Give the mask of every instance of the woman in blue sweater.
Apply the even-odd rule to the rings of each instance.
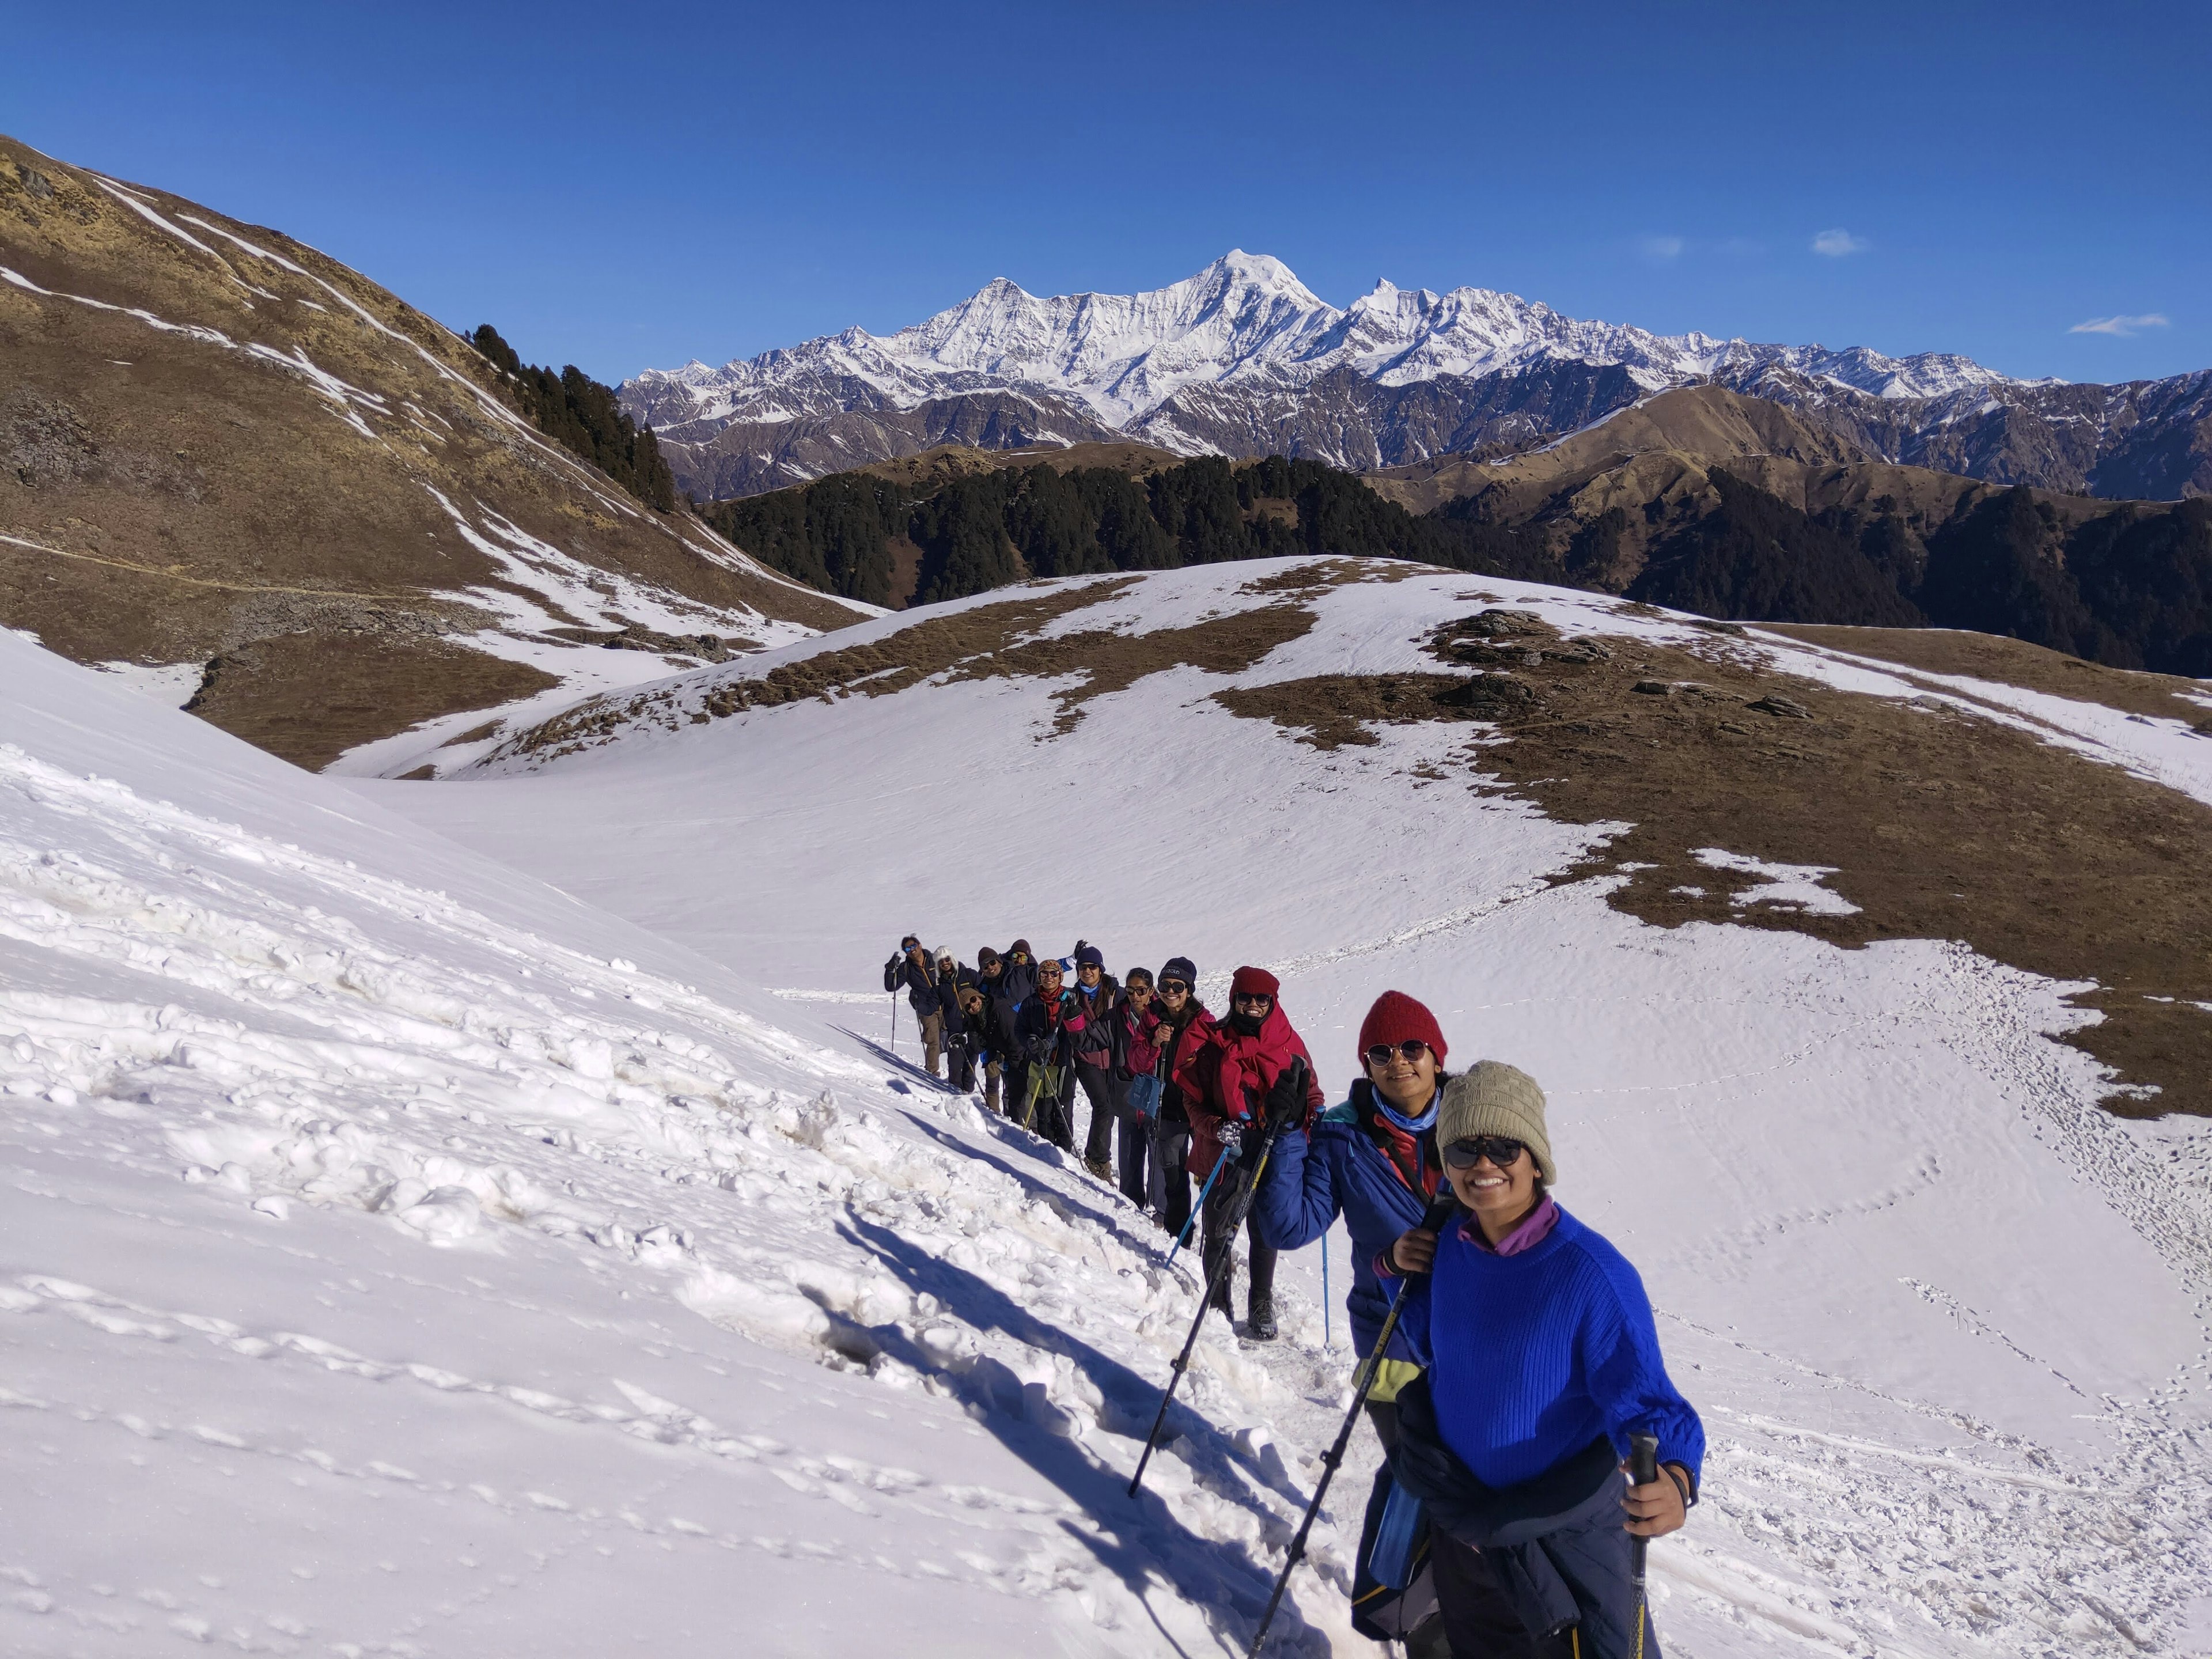
[[[1363,1359],[1370,1353],[1387,1314],[1389,1297],[1379,1287],[1373,1264],[1392,1241],[1419,1222],[1443,1179],[1434,1135],[1447,1048],[1432,1013],[1418,1000],[1394,989],[1378,998],[1359,1030],[1358,1049],[1366,1076],[1353,1084],[1349,1098],[1322,1114],[1306,1135],[1279,1136],[1251,1213],[1255,1237],[1279,1250],[1299,1249],[1318,1238],[1340,1213],[1352,1243],[1353,1279],[1346,1301],[1356,1354]],[[1366,1407],[1387,1451],[1396,1440],[1396,1394],[1419,1369],[1401,1334],[1398,1334],[1377,1366]]]
[[[1577,1656],[1577,1659],[1657,1659],[1658,1644],[1631,1590],[1631,1534],[1654,1538],[1680,1528],[1696,1498],[1705,1442],[1700,1419],[1667,1376],[1650,1304],[1636,1270],[1601,1237],[1561,1209],[1547,1191],[1556,1181],[1541,1091],[1523,1072],[1488,1060],[1447,1085],[1439,1105],[1436,1135],[1461,1212],[1439,1236],[1416,1228],[1400,1237],[1376,1265],[1387,1292],[1413,1273],[1400,1327],[1426,1374],[1401,1390],[1394,1474],[1428,1509],[1436,1587],[1452,1650],[1456,1656]],[[1650,1484],[1631,1487],[1624,1476],[1631,1435],[1656,1436],[1661,1473]]]

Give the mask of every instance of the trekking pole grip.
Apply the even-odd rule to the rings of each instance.
[[[1659,1475],[1657,1459],[1658,1440],[1649,1433],[1638,1433],[1631,1436],[1629,1479],[1632,1486],[1640,1487],[1655,1482]],[[1634,1536],[1632,1547],[1633,1578],[1640,1596],[1645,1577],[1645,1559],[1650,1540],[1641,1534]]]

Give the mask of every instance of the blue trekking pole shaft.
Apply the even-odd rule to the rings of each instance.
[[[1225,1164],[1231,1161],[1224,1156],[1219,1158],[1203,1184],[1183,1227],[1166,1259],[1167,1265],[1171,1265],[1176,1253],[1188,1241],[1193,1229],[1200,1218],[1206,1200]]]
[[[1324,1301],[1324,1349],[1333,1346],[1332,1302],[1329,1287],[1328,1258],[1329,1241],[1329,1227],[1325,1224],[1322,1238],[1322,1271]]]

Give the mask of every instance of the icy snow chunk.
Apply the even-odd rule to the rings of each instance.
[[[1051,1400],[1048,1386],[1040,1381],[1024,1383],[1022,1389],[1022,1411],[1024,1420],[1060,1438],[1079,1439],[1083,1437],[1081,1419],[1065,1407]]]
[[[447,1184],[431,1190],[416,1201],[395,1212],[395,1218],[433,1243],[449,1243],[474,1236],[482,1227],[484,1214],[476,1194],[465,1187]]]
[[[1838,873],[1833,866],[1796,866],[1768,863],[1720,848],[1697,848],[1694,855],[1708,867],[1763,878],[1759,884],[1735,892],[1730,901],[1737,908],[1759,903],[1817,915],[1844,915],[1856,914],[1860,908],[1820,885],[1823,878]]]

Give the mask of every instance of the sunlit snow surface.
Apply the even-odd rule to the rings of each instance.
[[[478,783],[349,785],[301,775],[100,677],[0,636],[0,1652],[145,1654],[191,1638],[276,1652],[1240,1653],[1334,1419],[1349,1358],[1296,1272],[1281,1345],[1244,1351],[1215,1322],[1175,1443],[1136,1505],[1119,1495],[1193,1301],[1147,1228],[1089,1178],[881,1055],[888,1000],[856,1003],[903,930],[954,945],[1097,938],[1117,965],[1189,951],[1212,988],[1240,959],[1272,964],[1335,1091],[1366,1001],[1395,983],[1437,1006],[1459,1063],[1486,1052],[1528,1066],[1551,1091],[1564,1202],[1622,1243],[1650,1285],[1674,1367],[1713,1435],[1705,1504],[1652,1555],[1662,1630],[1676,1654],[2116,1655],[2203,1646],[2204,1583],[2205,1139],[2191,1123],[2132,1127],[2095,1110],[2093,1063],[2044,1036],[2074,1018],[2052,986],[1936,944],[1844,951],[1734,927],[1654,930],[1607,908],[1596,886],[1547,884],[1590,835],[1420,775],[1468,729],[1391,729],[1376,748],[1321,754],[1206,701],[1227,680],[1182,668],[1101,699],[1053,740],[1048,684],[992,680],[760,711]],[[1316,629],[1237,679],[1412,667],[1424,622],[1465,610],[1466,578],[1425,575],[1319,598]],[[1249,604],[1249,566],[1165,575],[1060,625],[1144,629]],[[1347,1536],[1323,1524],[1281,1650],[1363,1652],[1343,1623]],[[1663,631],[1581,597],[1488,585],[1581,629]],[[1355,1523],[1374,1451],[1364,1429],[1333,1515]],[[2124,726],[2130,764],[2185,765],[2162,731]],[[388,816],[397,807],[512,862],[522,876]]]

